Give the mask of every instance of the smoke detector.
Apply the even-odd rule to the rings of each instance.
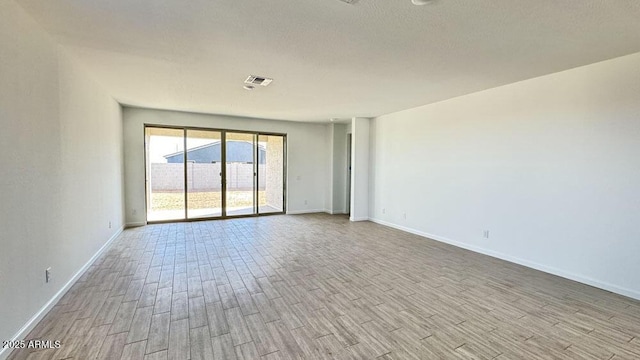
[[[253,85],[268,86],[273,80],[273,79],[265,77],[259,76],[251,75],[243,82],[246,84]]]

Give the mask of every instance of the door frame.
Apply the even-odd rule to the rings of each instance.
[[[347,175],[346,188],[346,202],[345,213],[350,216],[351,210],[351,203],[352,181],[352,134],[347,132],[347,167],[346,171]]]
[[[288,157],[287,134],[274,132],[260,131],[240,130],[191,126],[181,126],[158,124],[145,123],[143,127],[144,160],[145,178],[144,176],[145,192],[145,223],[150,224],[202,221],[251,217],[278,215],[286,214],[287,198],[287,169]],[[183,130],[184,152],[183,160],[184,170],[185,219],[150,221],[148,219],[150,190],[149,186],[148,147],[146,139],[146,128],[159,128],[166,129]],[[187,136],[187,130],[213,131],[221,133],[221,199],[222,203],[221,216],[194,218],[188,218],[188,210],[187,167],[186,163],[188,150],[186,146]],[[242,133],[254,135],[254,184],[253,192],[254,200],[254,213],[243,215],[232,215],[230,216],[226,214],[226,183],[226,132],[235,133]],[[283,185],[282,208],[281,212],[260,213],[258,200],[259,174],[258,158],[259,156],[258,141],[260,135],[273,136],[282,136],[283,140]]]

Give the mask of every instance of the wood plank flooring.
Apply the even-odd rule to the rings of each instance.
[[[126,230],[35,328],[27,338],[63,342],[59,349],[13,351],[9,359],[266,359],[640,359],[640,302],[632,299],[372,223],[350,223],[346,217],[315,214],[156,225]]]

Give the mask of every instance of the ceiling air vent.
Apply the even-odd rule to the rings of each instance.
[[[251,75],[244,81],[244,83],[254,85],[268,86],[273,80],[274,79],[259,76]]]
[[[354,4],[359,1],[357,0],[339,0],[341,1],[348,4]]]

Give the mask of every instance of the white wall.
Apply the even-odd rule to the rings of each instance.
[[[328,143],[327,152],[327,156],[323,159],[325,159],[325,163],[326,171],[328,176],[324,185],[324,211],[328,213],[332,213],[333,205],[333,193],[334,189],[333,178],[333,134],[334,130],[332,124],[325,125],[325,132],[324,136]]]
[[[287,134],[287,213],[314,212],[325,211],[329,179],[330,145],[326,124],[319,124],[234,117],[230,116],[201,114],[134,108],[124,108],[123,114],[124,122],[125,184],[126,224],[139,225],[146,221],[145,206],[144,163],[144,124],[187,126],[211,128],[282,133]]]
[[[348,182],[347,175],[347,124],[334,123],[329,125],[331,146],[331,178],[329,196],[328,202],[329,204],[327,212],[331,214],[344,214],[347,209],[347,186]]]
[[[361,221],[369,219],[369,200],[370,194],[369,190],[370,166],[369,162],[370,152],[370,119],[353,117],[352,122],[352,168],[350,217],[350,221]]]
[[[634,297],[640,298],[640,83],[640,53],[376,118],[372,124],[372,149],[375,166],[371,171],[372,183],[370,215],[374,220],[478,251],[507,259]],[[488,239],[483,238],[483,230],[490,230]]]
[[[11,340],[17,335],[27,335],[19,332],[65,285],[123,225],[121,126],[120,106],[77,65],[62,52],[37,24],[13,0],[0,1],[0,122],[0,166],[3,170],[0,185],[0,340]],[[52,267],[53,280],[47,285],[44,274],[47,267]],[[9,353],[0,351],[0,359]]]

